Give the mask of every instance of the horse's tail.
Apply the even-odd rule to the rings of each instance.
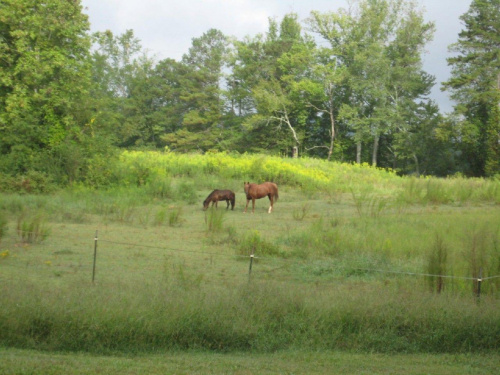
[[[278,188],[276,184],[274,184],[275,188],[274,199],[277,200],[278,200],[279,196],[278,192]]]

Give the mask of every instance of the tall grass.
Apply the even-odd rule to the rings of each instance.
[[[25,212],[18,217],[17,222],[17,232],[22,241],[29,243],[36,243],[44,241],[49,235],[51,231],[46,219],[43,213],[39,212],[35,213]]]
[[[44,290],[36,285],[23,284],[23,293],[19,292],[21,285],[3,284],[0,298],[3,307],[0,311],[0,345],[49,350],[82,351],[104,354],[116,352],[135,353],[174,349],[199,349],[223,351],[249,351],[266,352],[286,349],[317,350],[343,349],[382,352],[472,352],[499,350],[500,325],[491,323],[498,320],[498,310],[495,304],[483,304],[479,306],[470,298],[456,298],[389,289],[376,290],[361,284],[354,288],[305,289],[300,287],[270,282],[265,283],[254,281],[229,288],[204,286],[203,282],[183,268],[158,285],[91,287],[73,285],[51,291]]]
[[[217,234],[222,232],[225,216],[225,212],[222,210],[218,210],[217,208],[211,207],[205,213],[205,219],[206,229],[207,233],[213,234],[213,233]]]
[[[435,243],[430,252],[428,256],[428,260],[427,271],[432,276],[427,279],[429,283],[431,291],[436,290],[439,294],[444,288],[445,277],[447,274],[447,266],[448,250],[444,243],[442,238],[438,235],[436,235]]]

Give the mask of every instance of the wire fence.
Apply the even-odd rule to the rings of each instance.
[[[155,270],[162,269],[167,258],[166,253],[175,254],[196,255],[203,258],[200,262],[205,263],[207,259],[219,258],[229,262],[246,259],[249,263],[244,272],[248,274],[248,280],[250,281],[255,270],[255,261],[265,261],[282,264],[266,271],[270,272],[281,270],[283,266],[296,264],[297,260],[293,258],[285,258],[260,256],[254,252],[248,255],[220,253],[207,251],[190,250],[164,246],[113,240],[99,237],[100,232],[96,231],[92,241],[90,236],[74,236],[70,242],[66,236],[50,235],[50,240],[39,238],[31,244],[24,239],[35,238],[35,233],[17,230],[15,234],[3,237],[0,246],[0,261],[10,257],[20,258],[20,262],[11,262],[9,266],[13,269],[23,270],[35,268],[41,270],[55,264],[54,259],[46,260],[47,256],[51,254],[56,257],[66,255],[74,257],[65,261],[60,259],[56,265],[58,269],[62,269],[68,272],[79,272],[92,270],[92,283],[96,282],[96,276],[99,269],[99,258],[104,256],[108,258],[105,266],[107,271],[113,271],[122,272],[126,271],[126,264],[123,260],[128,255],[121,252],[124,248],[136,250],[141,249],[160,251],[160,253],[151,254],[143,261],[136,265],[134,271],[140,274]],[[424,273],[376,268],[358,267],[348,267],[337,265],[335,270],[341,270],[345,272],[366,272],[407,276],[472,281],[475,285],[474,289],[478,298],[481,294],[481,284],[486,281],[500,278],[500,275],[482,276],[483,271],[480,267],[477,276],[464,276]],[[9,249],[21,250],[31,246],[35,246],[40,249],[49,251],[36,253],[28,251],[21,257]],[[112,261],[114,257],[120,257],[120,262],[116,264]],[[105,251],[107,246],[115,248],[110,252]],[[89,248],[93,248],[93,257],[89,256]],[[60,248],[60,243],[64,239],[64,248]],[[188,261],[192,262],[197,258],[190,257]],[[138,263],[134,257],[131,263]],[[116,252],[118,246],[120,253]],[[0,277],[5,277],[5,272]],[[199,265],[200,269],[205,266]],[[45,274],[41,272],[41,277]]]

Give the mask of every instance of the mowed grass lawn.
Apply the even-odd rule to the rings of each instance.
[[[412,374],[453,375],[461,374],[496,375],[500,366],[500,355],[496,353],[471,355],[467,354],[443,354],[439,355],[423,354],[377,354],[371,353],[361,354],[341,352],[323,352],[289,351],[267,354],[257,353],[235,353],[225,354],[205,352],[170,352],[152,355],[130,356],[100,356],[83,353],[51,353],[28,350],[10,349],[0,348],[0,373],[4,375],[18,374],[45,375],[61,375],[70,374],[74,375],[95,374],[121,375],[136,374],[162,375],[169,374],[286,374],[381,374],[408,375]]]

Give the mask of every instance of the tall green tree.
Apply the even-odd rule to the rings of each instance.
[[[215,29],[211,29],[198,38],[194,38],[188,53],[184,55],[178,71],[179,75],[179,85],[178,89],[182,110],[182,118],[181,127],[173,133],[164,134],[161,138],[170,148],[184,151],[196,150],[205,151],[212,149],[222,149],[221,143],[224,139],[227,129],[223,119],[225,104],[221,86],[224,75],[224,68],[227,64],[229,41],[223,33]]]
[[[424,23],[422,14],[411,1],[399,0],[362,0],[355,7],[347,10],[342,9],[335,13],[325,13],[313,12],[309,22],[313,30],[329,42],[331,53],[342,67],[346,68],[351,92],[347,102],[343,104],[344,121],[348,123],[357,145],[356,156],[357,163],[361,161],[361,144],[371,141],[372,145],[371,161],[374,166],[378,164],[380,138],[402,130],[402,123],[411,124],[405,117],[411,111],[404,111],[402,107],[410,105],[417,100],[425,98],[433,84],[433,79],[422,70],[421,54],[426,43],[431,39],[434,28],[433,23]]]
[[[456,123],[456,132],[462,135],[458,140],[458,146],[462,154],[462,161],[466,174],[477,176],[500,174],[500,16],[500,0],[473,0],[468,11],[460,17],[464,25],[464,29],[459,34],[457,42],[449,47],[456,55],[446,60],[452,68],[451,78],[443,84],[443,88],[451,91],[451,96],[456,102],[455,113],[459,119]]]
[[[313,56],[314,44],[311,38],[303,34],[297,15],[292,13],[285,16],[279,24],[274,20],[270,20],[269,27],[266,37],[258,36],[238,44],[236,66],[234,70],[236,79],[242,82],[254,106],[254,112],[247,117],[243,125],[245,136],[251,138],[254,149],[259,150],[269,150],[285,152],[293,148],[298,149],[304,142],[307,122],[312,111],[306,107],[306,103],[300,92],[297,83],[303,79],[308,73]]]
[[[115,145],[125,147],[155,143],[156,135],[150,116],[153,110],[150,86],[154,68],[154,62],[143,50],[139,39],[135,37],[133,30],[128,30],[118,36],[109,31],[93,33],[92,73],[93,83],[92,87],[93,117],[93,127],[102,134],[110,137]]]
[[[24,173],[29,170],[36,169],[49,172],[54,167],[65,169],[70,179],[78,168],[78,148],[85,136],[85,129],[87,112],[82,109],[81,103],[85,102],[89,92],[90,76],[89,54],[90,40],[88,33],[89,27],[87,16],[82,13],[82,7],[79,0],[2,0],[0,8],[0,125],[0,153],[2,157],[0,169],[9,173]]]

